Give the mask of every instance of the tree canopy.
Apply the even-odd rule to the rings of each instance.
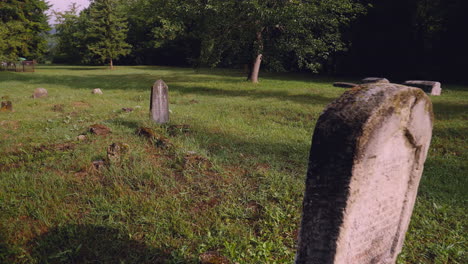
[[[159,63],[158,59],[169,53],[167,60],[183,61],[195,67],[204,66],[238,66],[248,64],[253,68],[260,66],[258,58],[262,58],[268,69],[275,70],[288,70],[305,69],[317,71],[333,52],[342,50],[345,46],[341,40],[341,29],[358,15],[364,12],[364,7],[359,1],[349,0],[310,1],[298,0],[253,0],[235,1],[213,0],[136,0],[132,1],[119,1],[120,10],[124,8],[129,29],[126,39],[134,47],[128,57],[138,63]],[[108,59],[115,56],[111,54],[104,54],[96,48],[105,46],[109,47],[117,45],[109,43],[112,39],[121,44],[125,39],[124,34],[125,30],[112,31],[108,21],[118,21],[117,16],[109,15],[119,8],[107,9],[102,8],[102,13],[98,8],[111,0],[96,0],[79,17],[88,16],[89,24],[85,28],[88,35],[88,48],[99,57]],[[101,40],[93,43],[93,37],[103,36]],[[125,29],[124,25],[115,28]],[[75,30],[79,31],[80,27],[75,26]],[[67,24],[65,19],[61,24]]]
[[[19,56],[35,59],[40,58],[47,50],[46,32],[50,30],[45,12],[49,7],[45,0],[2,0],[0,3],[0,60],[13,61],[17,60]]]
[[[59,48],[56,58],[67,58],[75,62],[79,57],[82,63],[98,63],[111,57],[120,57],[120,62],[128,64],[189,65],[196,67],[228,67],[243,68],[248,66],[250,79],[257,81],[260,65],[264,70],[277,71],[306,71],[348,75],[380,75],[392,78],[453,78],[461,75],[465,63],[467,38],[460,34],[468,24],[464,11],[468,2],[461,0],[452,0],[449,4],[442,0],[295,0],[112,0],[96,0],[93,4],[78,15],[70,14],[57,25]],[[112,12],[96,12],[97,2],[113,2]],[[120,52],[115,56],[96,47],[115,46]],[[117,24],[114,31],[105,23],[101,23],[106,16]]]

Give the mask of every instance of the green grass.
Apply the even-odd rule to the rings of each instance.
[[[315,122],[326,105],[343,93],[345,89],[332,87],[332,80],[290,74],[284,75],[265,74],[258,85],[245,82],[242,73],[228,70],[203,70],[195,72],[191,69],[155,67],[120,67],[112,72],[102,67],[42,66],[34,73],[0,72],[0,96],[10,96],[15,112],[0,112],[0,263],[132,263],[197,263],[200,253],[216,251],[235,263],[292,263],[294,258],[309,148]],[[433,139],[410,228],[398,263],[468,263],[466,254],[467,148],[468,88],[446,85],[441,97],[432,97],[436,119]],[[164,79],[170,88],[171,120],[170,125],[158,126],[149,121],[148,110],[151,85],[159,78]],[[105,159],[107,147],[113,143],[127,143],[130,149],[121,163],[98,171],[92,169],[92,161]],[[170,141],[169,146],[164,148],[136,134],[138,127],[149,127]],[[75,140],[93,124],[102,124],[112,129],[112,134],[105,136],[88,135],[85,141]],[[32,91],[40,86],[49,90],[49,98],[31,99]],[[102,88],[104,95],[91,95],[92,88]],[[135,108],[131,113],[122,112],[123,107]]]

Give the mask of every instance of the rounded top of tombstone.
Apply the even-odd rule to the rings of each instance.
[[[167,84],[161,79],[158,80],[154,83],[153,88],[158,87],[168,88]]]
[[[370,83],[358,86],[344,93],[342,97],[328,105],[324,112],[323,125],[333,127],[333,123],[338,119],[349,127],[354,128],[363,127],[360,138],[365,141],[369,132],[366,128],[371,127],[375,127],[389,116],[403,108],[410,107],[418,102],[423,101],[425,105],[425,111],[429,113],[431,118],[431,122],[433,123],[432,103],[427,95],[421,89],[392,83]]]

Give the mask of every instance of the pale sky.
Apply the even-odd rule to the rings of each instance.
[[[69,6],[73,3],[79,4],[78,5],[80,10],[81,10],[89,6],[89,0],[47,0],[48,4],[52,5],[48,13],[50,14],[50,19],[49,20],[50,24],[55,24],[55,19],[51,14],[52,14],[51,10],[59,11],[63,11],[67,10]]]

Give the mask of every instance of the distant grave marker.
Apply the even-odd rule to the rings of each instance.
[[[303,214],[296,263],[345,264],[386,264],[395,263],[397,256],[401,250],[414,205],[419,183],[431,138],[433,118],[432,105],[427,95],[419,89],[395,84],[376,83],[364,85],[349,91],[328,106],[317,122],[312,142],[303,208]]]
[[[0,112],[12,112],[13,110],[12,102],[10,101],[2,101],[1,103]]]
[[[44,88],[36,88],[34,92],[33,97],[34,99],[39,98],[47,97],[48,95],[48,91]]]
[[[424,91],[429,94],[438,96],[441,95],[441,91],[442,91],[440,82],[430,81],[415,80],[412,80],[404,82],[404,85],[421,88]]]
[[[155,82],[152,88],[151,94],[150,109],[150,115],[152,120],[159,124],[163,124],[169,122],[169,106],[168,87],[163,80],[159,80]]]
[[[379,77],[369,77],[362,79],[362,83],[366,84],[369,83],[390,83],[388,79]]]
[[[96,88],[92,90],[92,94],[97,94],[102,95],[103,93],[101,89],[97,88]]]

